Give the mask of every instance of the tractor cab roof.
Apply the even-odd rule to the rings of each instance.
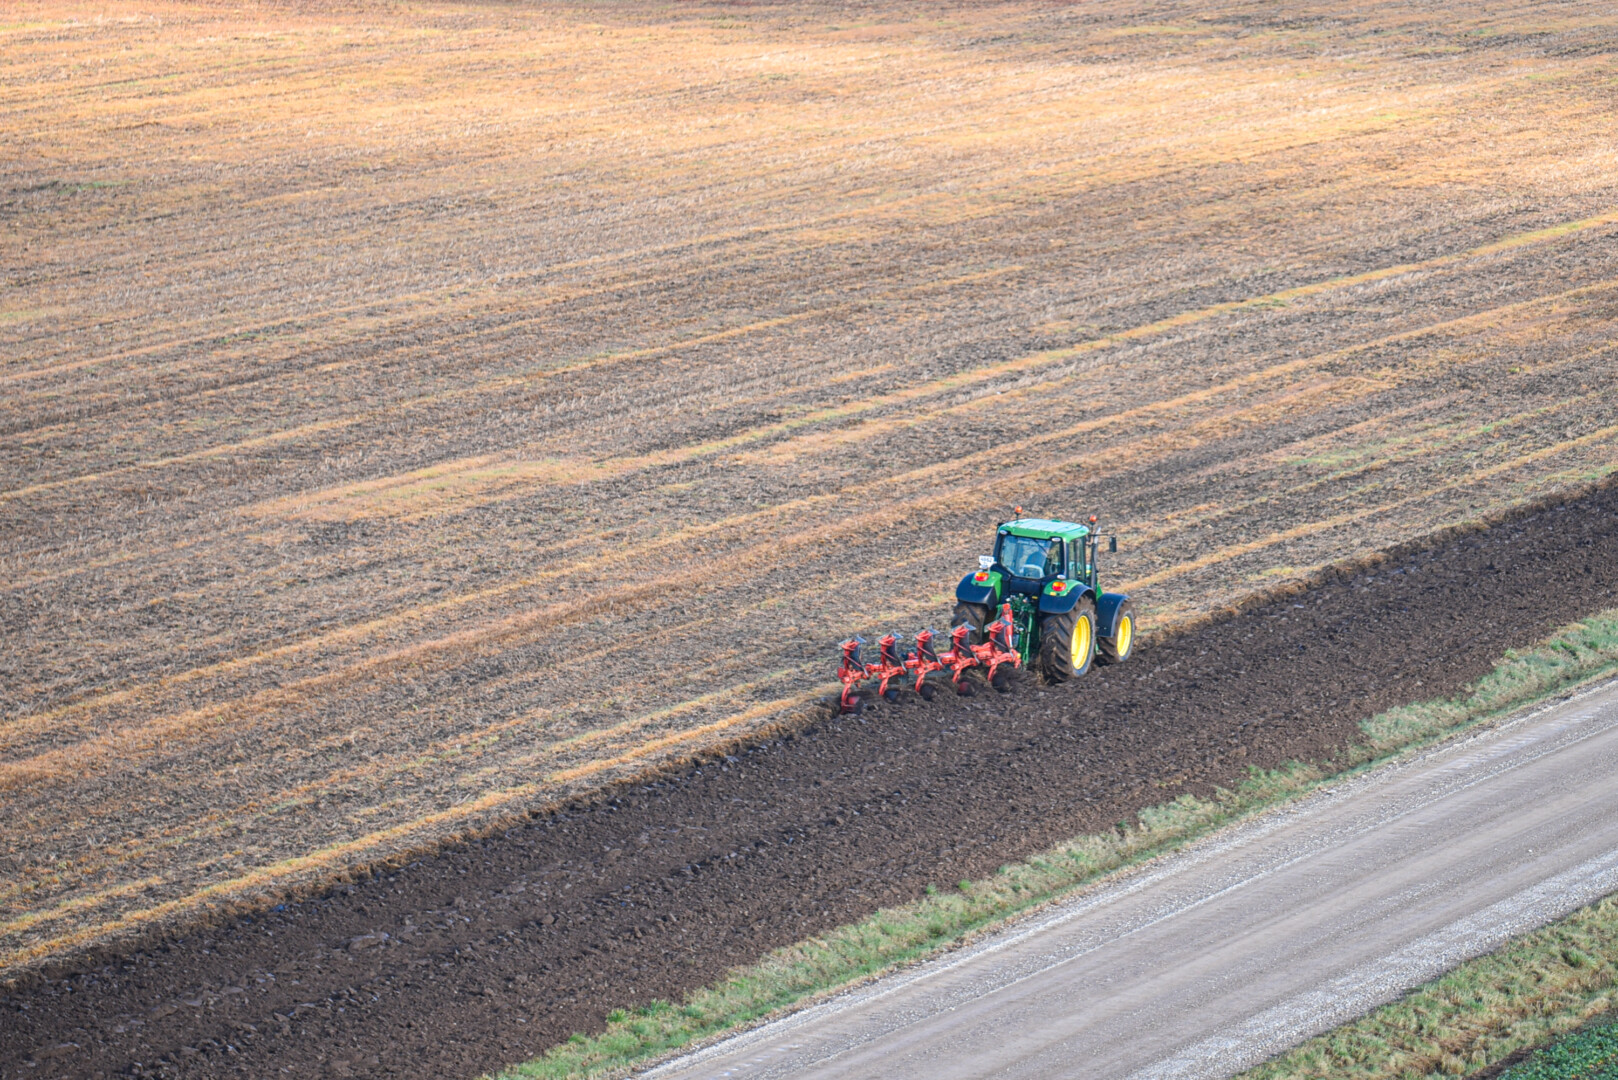
[[[1075,540],[1089,535],[1090,530],[1087,525],[1046,519],[1032,518],[1004,522],[999,525],[998,531],[1003,534],[1040,539],[1059,538],[1066,540]]]

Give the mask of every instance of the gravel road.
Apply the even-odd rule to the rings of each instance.
[[[1195,1080],[1233,1075],[1506,941],[1618,889],[1618,684],[1613,683],[1400,766],[1341,786],[1080,897],[1042,918],[972,949],[652,1071],[657,1080],[728,1078],[1103,1078]]]

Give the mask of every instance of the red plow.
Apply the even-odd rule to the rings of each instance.
[[[1017,647],[1017,627],[1009,604],[1002,604],[1000,616],[986,628],[984,642],[974,644],[971,639],[977,628],[965,623],[952,629],[948,649],[940,653],[934,647],[937,634],[929,629],[916,634],[913,648],[902,652],[898,633],[888,633],[878,640],[878,656],[874,662],[865,662],[860,655],[864,640],[856,636],[842,643],[842,658],[837,675],[843,686],[839,710],[845,714],[859,713],[865,704],[860,692],[868,681],[877,683],[876,693],[889,702],[899,700],[902,686],[910,685],[923,700],[932,700],[936,688],[931,676],[946,673],[956,693],[965,696],[975,692],[968,675],[977,669],[990,687],[1003,692],[1009,687],[1010,671],[1023,667],[1023,658]]]

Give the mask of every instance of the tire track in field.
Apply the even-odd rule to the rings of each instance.
[[[1162,413],[1243,382],[1282,377],[1351,357],[1358,353],[1417,340],[1423,337],[1475,327],[1539,307],[1618,288],[1618,279],[1606,279],[1559,292],[1521,300],[1349,345],[1249,373],[1223,384],[1139,408]],[[853,426],[802,436],[795,441],[784,441],[742,459],[750,462],[780,464],[792,462],[796,446],[808,444],[814,451],[852,443],[880,433],[920,425],[939,416],[975,407],[978,400],[919,410],[905,416],[860,421]],[[1044,378],[997,392],[1008,398],[1025,398],[1079,382],[1082,374],[1056,371]],[[1052,360],[1065,359],[1103,348],[1126,334],[1038,355]],[[1265,298],[1233,303],[1229,308],[1262,306]],[[1281,294],[1275,294],[1274,299],[1291,299]]]
[[[130,701],[144,690],[153,693],[204,678],[226,674],[345,642],[357,642],[390,629],[448,611],[476,607],[572,576],[573,566],[552,560],[550,568],[526,577],[344,627],[248,657],[239,657],[164,678],[145,688],[134,688],[68,704],[15,722],[2,729],[8,740],[31,730],[43,733],[73,714]],[[969,467],[994,465],[1001,456],[996,448],[924,466],[901,474],[774,506],[768,509],[678,529],[649,540],[634,557],[638,559],[658,550],[678,550],[702,538],[733,532],[766,534],[769,523],[797,519],[817,509],[832,509],[849,498],[888,493],[898,484],[930,491],[919,498],[877,500],[880,515],[889,515],[899,506],[911,509],[937,504],[931,490],[938,479]],[[1198,391],[1185,397],[1071,425],[1040,438],[1039,445],[1059,445],[1107,426],[1126,424],[1145,415],[1210,401],[1219,395],[1214,391]],[[388,664],[414,660],[425,652],[466,642],[465,631],[440,640],[435,646],[415,645],[388,656]],[[1010,478],[1028,474],[1027,468],[978,479],[956,498],[968,501]],[[594,594],[594,603],[621,602],[632,594],[655,595],[655,587],[637,585]],[[561,610],[544,609],[525,617],[527,624],[537,625],[560,616]],[[1305,361],[1294,361],[1268,370],[1270,378],[1298,369]],[[627,556],[608,557],[608,567],[626,568]],[[7,767],[0,764],[0,789],[8,786]],[[755,553],[775,543],[766,540],[747,550]],[[1236,381],[1240,386],[1258,380],[1251,377]],[[1142,436],[1160,444],[1161,435]],[[381,659],[362,661],[367,667]]]
[[[1160,334],[1245,309],[1288,302],[1405,275],[1453,266],[1474,258],[1505,253],[1544,242],[1559,240],[1618,222],[1618,210],[1507,237],[1473,249],[1293,287],[1242,300],[1209,305],[1075,345],[990,364],[868,399],[864,402],[828,408],[737,437],[756,442],[812,424],[845,421],[859,415],[911,403],[925,397],[977,385],[1052,363]],[[0,504],[63,488],[226,456],[232,453],[364,424],[402,411],[495,392],[617,362],[648,358],[704,343],[702,339],[601,357],[585,358],[546,369],[493,379],[453,391],[426,394],[379,409],[123,467],[84,474],[0,491]],[[852,308],[911,295],[911,289],[927,289],[972,281],[978,274],[949,281],[923,284],[847,305]],[[788,316],[756,323],[753,329],[771,329],[800,317]],[[743,328],[710,336],[709,341],[725,340]],[[988,274],[1015,272],[1020,266],[983,272]]]
[[[477,604],[556,580],[572,572],[565,563],[549,571],[492,589],[450,598],[247,658],[236,658],[222,665],[170,677],[156,685],[167,689],[195,679],[285,659],[291,655],[363,637],[404,621],[416,621],[454,607]],[[703,536],[788,519],[852,496],[890,494],[896,485],[927,486],[944,472],[963,467],[992,465],[997,451],[990,450],[836,492],[774,507],[769,510],[677,531],[652,542],[649,549],[676,547]],[[1124,424],[1155,412],[1173,412],[1187,404],[1208,401],[1234,385],[1295,373],[1312,364],[1328,362],[1380,344],[1371,342],[1275,366],[1215,388],[1087,421],[1035,437],[1033,447],[1058,446],[1108,425]],[[476,631],[465,631],[349,668],[354,677],[420,658],[424,653],[441,649],[460,651],[469,640],[499,641],[509,639],[510,629],[502,629],[485,638]],[[1568,296],[1591,291],[1599,286],[1583,286],[1563,294],[1514,303],[1489,312],[1476,313],[1435,326],[1402,332],[1383,340],[1398,341],[1431,334],[1440,329],[1495,319]],[[75,711],[104,707],[129,698],[117,694],[64,706],[61,711],[39,715],[29,723],[11,727],[7,734],[15,737],[50,724]],[[1027,483],[1086,460],[1083,455],[1061,459],[1060,465],[1011,477],[1003,473],[972,488],[983,492],[1014,478]],[[921,500],[889,500],[883,512],[890,513],[898,506],[913,509],[930,503],[925,497]],[[560,610],[547,609],[538,618],[562,618]],[[1187,429],[1179,437],[1194,438],[1194,429]],[[328,691],[333,684],[311,684]],[[172,738],[185,724],[167,734]]]
[[[322,790],[366,776],[387,776],[413,770],[428,762],[446,759],[554,711],[544,707],[479,729],[459,732],[447,739],[397,755],[395,759],[340,771],[292,789],[266,794],[250,803],[219,811],[228,818],[210,823],[210,831],[180,838],[167,834],[156,843],[162,847],[217,834],[221,830],[242,825],[242,814],[276,814],[274,804],[318,794]],[[747,694],[782,680],[800,680],[813,667],[821,666],[818,661],[771,673],[760,679],[727,686],[685,701],[664,705],[606,729],[595,729],[553,742],[505,763],[501,769],[507,774],[537,768],[556,768],[558,759],[587,752],[584,748],[603,743],[612,752],[611,740],[728,697]],[[663,631],[654,630],[619,639],[593,652],[575,656],[574,663],[586,667],[613,654],[633,650]],[[150,846],[124,846],[115,863],[132,863],[156,850]],[[0,886],[0,899],[8,899],[17,890],[29,887],[19,880],[13,887]],[[769,607],[768,599],[745,607],[742,615]],[[686,628],[717,621],[711,617],[684,622]],[[814,590],[800,586],[794,595],[806,597]],[[878,570],[860,576],[875,580],[882,575]],[[910,562],[929,559],[929,553],[918,553]],[[618,686],[607,686],[603,692],[618,693]],[[523,673],[509,678],[532,678],[534,673]],[[571,768],[576,769],[590,765],[586,759]],[[818,685],[809,695],[819,694],[824,688]],[[721,730],[705,724],[702,731]],[[587,767],[576,776],[590,775]],[[894,614],[909,614],[910,607]],[[720,728],[741,722],[731,721]]]
[[[1289,289],[1259,297],[1206,307],[1069,347],[1042,352],[941,377],[871,397],[859,403],[834,406],[711,441],[635,457],[593,460],[581,480],[597,481],[676,464],[705,456],[735,451],[749,444],[775,441],[772,446],[739,459],[748,464],[786,464],[799,454],[850,443],[903,427],[913,427],[964,408],[971,403],[949,403],[918,409],[917,401],[974,388],[985,388],[995,380],[1152,336],[1231,312],[1318,295],[1330,288],[1348,288],[1416,272],[1451,266],[1474,253],[1470,252]],[[1462,328],[1542,304],[1578,297],[1616,284],[1609,280],[1464,316],[1342,348],[1334,352],[1291,363],[1297,365],[1329,363],[1368,349],[1412,340],[1426,334]],[[350,492],[362,492],[372,485],[391,485],[405,478],[391,477],[347,486],[311,496],[294,496],[263,507],[265,515],[310,514],[309,503],[346,501]],[[1618,221],[1618,213],[1485,245],[1476,253],[1495,254]],[[1023,398],[1074,382],[1078,376],[1061,373],[999,392]],[[347,521],[376,515],[362,510],[346,515],[329,511],[316,517]],[[1245,378],[1280,377],[1299,368],[1280,365]],[[853,420],[853,425],[806,435],[802,429]],[[451,510],[487,504],[475,497],[453,500]],[[912,410],[902,417],[866,418],[905,405]],[[1161,405],[1160,412],[1191,400],[1190,395]],[[521,459],[514,453],[493,459],[519,464]],[[491,460],[475,466],[486,469]]]
[[[220,323],[182,337],[172,337],[112,354],[10,373],[0,371],[0,385],[201,346],[221,338],[263,334],[291,325],[330,323],[347,329],[353,316],[380,308],[420,305],[449,293],[465,293],[466,288],[447,285],[360,301],[314,313],[288,312],[251,323]],[[761,224],[637,249],[605,253],[548,265],[542,271],[503,276],[501,294],[526,285],[538,285],[557,275],[600,267],[633,266],[658,257],[687,255],[699,249],[715,256],[715,261],[725,265],[736,261],[725,249],[739,249],[741,242],[779,234],[789,235],[850,221],[873,213],[893,211],[921,196],[875,207],[839,209],[806,222]],[[690,270],[682,263],[680,268],[667,270],[662,275],[615,278],[559,296],[522,296],[505,299],[504,306],[466,310],[464,317],[525,311],[625,291],[690,276]],[[823,249],[838,241],[823,239],[789,248],[784,254],[799,255]],[[408,326],[420,317],[403,309],[396,319]],[[332,365],[337,368],[373,361],[367,357]],[[141,369],[142,378],[163,373],[164,367]],[[474,290],[486,298],[500,295],[484,285]],[[338,347],[344,342],[321,341],[319,348]],[[356,328],[352,340],[359,340],[364,326]],[[519,320],[517,327],[538,320]]]
[[[238,452],[378,422],[406,412],[519,387],[531,387],[548,380],[620,363],[652,358],[816,319],[922,294],[940,288],[949,288],[1021,271],[1022,266],[1012,265],[909,286],[891,293],[822,308],[767,319],[658,346],[582,358],[530,370],[517,375],[501,376],[449,391],[431,391],[378,409],[346,413],[342,416],[149,461],[37,483],[0,491],[0,505],[45,493],[232,455]],[[477,327],[448,339],[478,340],[486,331]],[[71,421],[67,430],[97,418]],[[233,387],[212,389],[204,393],[228,393]],[[412,345],[403,348],[414,351],[419,347]]]
[[[218,704],[102,734],[90,741],[0,766],[0,791],[79,777],[116,762],[147,757],[160,746],[172,750],[179,740],[194,742],[240,726],[267,709],[284,709],[321,695],[437,653],[439,664],[463,663],[467,652],[517,640],[540,626],[549,630],[592,613],[597,604],[634,607],[637,602],[660,602],[666,584],[695,587],[716,570],[713,559],[670,569],[659,583],[619,586],[583,599],[566,600],[357,662],[250,696],[232,705]],[[978,480],[940,496],[930,481],[964,467],[991,466],[1000,454],[995,449],[914,470],[901,478],[912,486],[927,485],[923,494],[890,502],[874,510],[793,533],[771,534],[771,540],[726,554],[717,565],[728,575],[738,575],[772,560],[781,550],[822,545],[826,539],[856,534],[892,515],[895,506],[938,511],[981,503],[983,494],[1011,482],[1036,487],[1083,464],[1088,475],[1103,475],[1129,467],[1116,445],[1108,448],[1106,466],[1090,461],[1091,450],[1029,466],[981,472]],[[1129,584],[1138,589],[1285,541],[1334,528],[1393,507],[1411,504],[1457,485],[1452,483],[1419,495],[1299,527],[1266,540],[1230,547]],[[1353,391],[1363,379],[1338,378],[1288,389],[1278,397],[1210,416],[1202,425],[1226,425],[1238,418],[1255,427],[1280,411],[1296,410],[1304,401],[1323,396],[1327,404],[1338,402],[1330,391]],[[1149,458],[1161,457],[1165,442],[1170,448],[1197,438],[1197,424],[1143,436],[1124,443]],[[653,542],[641,550],[681,546],[688,540],[711,532],[767,533],[763,528],[741,529],[734,517]],[[1568,446],[1598,442],[1612,436],[1609,428],[1495,467],[1483,476],[1532,461]],[[1090,421],[1035,439],[1035,448],[1075,443],[1074,434],[1093,430],[1104,421]],[[800,518],[807,508],[786,506],[746,515],[758,526],[766,520]],[[56,715],[7,730],[8,742],[31,729],[61,735]],[[541,575],[534,583],[557,579],[571,572],[565,565]],[[892,479],[872,483],[891,492]],[[846,491],[820,500],[842,498]]]

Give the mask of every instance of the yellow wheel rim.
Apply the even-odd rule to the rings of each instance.
[[[1091,620],[1081,617],[1076,620],[1072,636],[1072,665],[1075,670],[1081,669],[1088,661],[1091,650]]]
[[[1117,655],[1121,660],[1129,654],[1132,637],[1132,618],[1124,616],[1120,622],[1116,638],[1116,649]]]

